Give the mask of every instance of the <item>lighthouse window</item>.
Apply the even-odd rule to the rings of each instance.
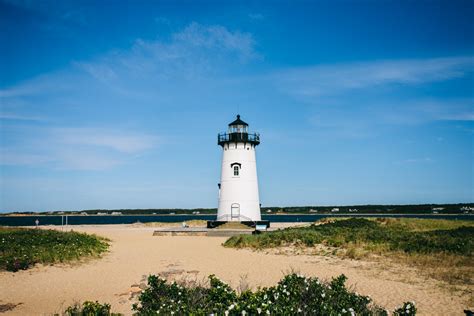
[[[234,176],[239,176],[239,166],[235,165],[237,166],[234,166]]]

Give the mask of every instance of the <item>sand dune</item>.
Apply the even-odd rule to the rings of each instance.
[[[96,226],[75,226],[74,230],[95,233],[112,239],[111,251],[101,259],[71,265],[49,266],[37,266],[32,269],[15,273],[7,272],[0,272],[0,305],[8,304],[17,305],[4,315],[47,315],[64,310],[65,307],[77,301],[96,300],[112,304],[112,309],[127,315],[131,314],[131,305],[136,299],[136,294],[145,281],[146,275],[160,273],[172,278],[204,279],[208,274],[214,274],[237,288],[241,279],[245,279],[252,287],[273,285],[288,271],[295,270],[304,274],[325,279],[344,273],[349,279],[347,283],[360,293],[371,296],[375,302],[391,310],[404,301],[411,300],[416,302],[421,315],[461,315],[466,303],[467,297],[451,293],[437,285],[435,281],[419,279],[415,271],[405,268],[387,270],[374,263],[307,255],[291,256],[242,250],[228,249],[221,246],[226,238],[214,237],[152,237],[153,228],[133,225],[98,225]]]

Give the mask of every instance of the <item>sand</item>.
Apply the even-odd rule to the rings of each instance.
[[[227,249],[220,245],[227,239],[219,237],[179,236],[174,237],[160,236],[151,236],[155,228],[142,225],[86,225],[73,227],[74,230],[94,233],[112,239],[110,252],[100,258],[70,265],[38,266],[28,270],[15,273],[9,272],[0,272],[0,305],[10,304],[11,309],[3,315],[49,315],[60,312],[73,303],[86,300],[94,300],[111,303],[113,311],[128,315],[132,313],[131,306],[136,300],[136,293],[148,274],[162,274],[171,279],[176,278],[202,279],[213,273],[236,288],[243,278],[252,287],[273,285],[287,272],[292,270],[311,276],[327,279],[343,273],[348,277],[348,284],[359,293],[371,296],[375,303],[392,310],[404,301],[415,301],[419,309],[419,315],[462,315],[467,303],[468,297],[453,293],[432,280],[421,279],[416,272],[405,267],[387,269],[374,262],[369,262],[308,255],[293,256],[244,250]]]

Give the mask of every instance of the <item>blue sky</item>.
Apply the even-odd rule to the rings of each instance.
[[[262,142],[257,151],[261,201],[263,206],[371,204],[452,203],[474,201],[473,169],[474,100],[474,2],[470,1],[335,1],[306,2],[298,1],[233,1],[225,3],[198,1],[32,1],[0,0],[0,176],[0,211],[74,210],[100,208],[163,208],[216,207],[221,154],[216,137],[238,113],[261,135]]]

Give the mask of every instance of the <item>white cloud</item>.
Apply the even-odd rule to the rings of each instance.
[[[199,78],[207,78],[211,75],[227,71],[231,65],[245,63],[260,56],[255,52],[255,42],[251,34],[238,31],[233,31],[219,25],[204,26],[198,23],[191,23],[181,31],[174,33],[168,41],[158,39],[152,40],[137,39],[129,50],[113,51],[93,60],[72,62],[73,66],[62,71],[39,76],[16,86],[2,89],[0,93],[1,98],[13,98],[70,92],[83,92],[77,90],[84,86],[93,87],[94,83],[89,81],[91,77],[115,92],[136,97],[145,94],[153,93],[157,86],[169,84],[170,80],[187,80]],[[226,66],[222,67],[223,62]]]
[[[413,85],[446,80],[463,77],[474,69],[474,57],[468,56],[466,57],[455,57],[408,60],[386,60],[382,61],[327,65],[314,66],[289,69],[275,73],[272,77],[281,89],[291,94],[305,98],[318,97],[324,95],[331,95],[354,89],[374,88],[378,86],[390,84]]]
[[[18,151],[17,149],[7,148],[0,148],[0,165],[23,166],[35,166],[42,165],[46,163],[51,162],[52,159],[44,155],[40,154],[29,153]]]
[[[231,52],[235,52],[244,60],[255,57],[254,45],[255,43],[251,34],[247,33],[242,33],[238,31],[232,32],[226,28],[218,25],[210,26],[206,26],[196,23],[192,23],[182,31],[174,35],[175,42],[178,43],[199,47],[222,49]]]
[[[11,113],[0,113],[0,120],[11,120],[30,121],[43,121],[46,119],[45,118],[38,116],[23,115],[19,114]]]
[[[384,121],[393,124],[416,124],[433,121],[474,121],[474,99],[449,99],[445,100],[441,99],[420,99],[418,100],[388,104],[379,104],[380,109],[378,112],[380,113],[379,117]]]
[[[410,158],[399,161],[396,161],[395,164],[424,164],[436,162],[432,158],[428,157],[425,157],[423,158]]]
[[[12,146],[3,147],[0,153],[0,165],[26,165],[34,167],[46,167],[54,169],[87,170],[100,170],[109,169],[119,165],[126,164],[130,159],[135,159],[137,155],[141,155],[161,144],[161,138],[154,135],[137,132],[123,132],[112,129],[98,128],[36,128],[18,127],[14,130],[23,134],[21,144],[17,143]]]
[[[250,19],[255,20],[262,20],[266,17],[262,14],[258,13],[249,13],[248,16]]]
[[[123,157],[117,157],[110,155],[99,154],[93,151],[80,150],[74,150],[74,148],[70,148],[69,150],[60,150],[56,155],[58,162],[55,167],[57,169],[83,170],[94,171],[106,170],[124,164],[124,160]]]
[[[117,132],[117,131],[98,128],[60,128],[58,129],[52,129],[51,132],[53,136],[59,143],[67,145],[78,145],[98,147],[102,147],[125,153],[137,153],[151,148],[158,143],[158,137],[146,134],[130,133]]]
[[[227,67],[220,67],[220,63],[232,64],[232,61],[239,63],[245,63],[259,56],[254,49],[255,43],[251,34],[232,31],[220,25],[205,26],[197,23],[192,23],[181,31],[173,34],[170,41],[137,39],[129,51],[112,52],[95,61],[89,62],[76,62],[78,67],[99,81],[121,91],[133,89],[147,89],[151,84],[160,85],[166,85],[171,80],[187,80],[199,78],[206,78],[220,72],[226,71]],[[135,87],[132,79],[140,81],[140,87]],[[145,84],[143,80],[149,80]]]

